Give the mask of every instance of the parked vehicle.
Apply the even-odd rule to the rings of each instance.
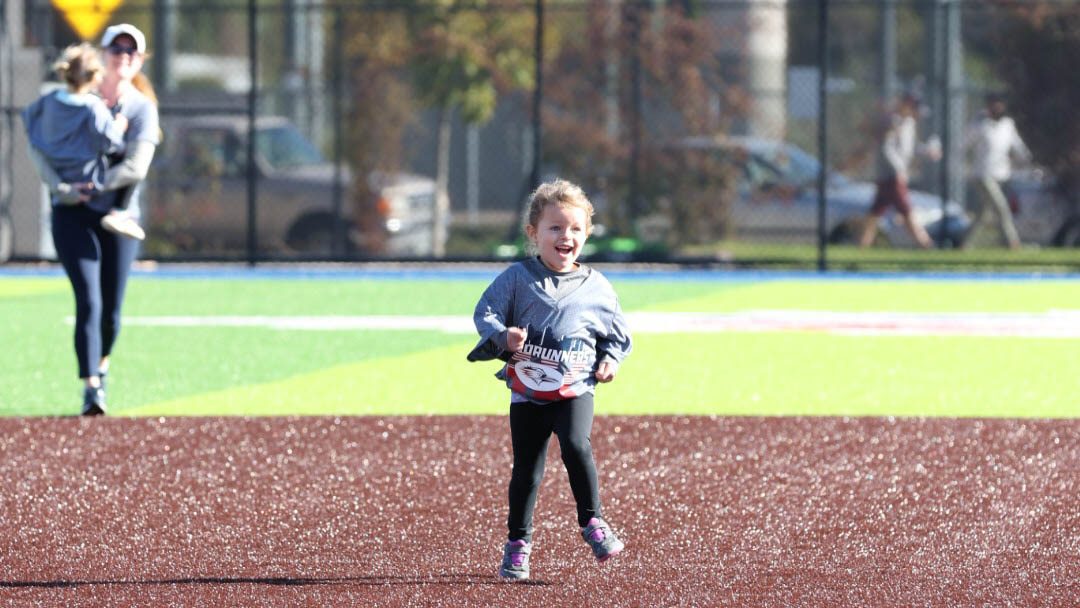
[[[432,247],[436,185],[432,178],[404,173],[372,173],[367,180],[368,197],[358,199],[352,174],[345,166],[338,171],[288,120],[282,117],[258,117],[255,126],[255,167],[257,178],[256,236],[261,253],[335,254],[335,235],[344,246],[344,252],[406,257],[430,255]],[[180,117],[162,122],[165,132],[151,175],[147,214],[150,235],[164,239],[169,247],[198,254],[221,254],[245,250],[248,236],[248,120],[245,116]]]
[[[13,247],[13,223],[9,212],[5,206],[0,208],[0,263],[8,261],[12,255]]]
[[[732,237],[742,240],[767,240],[785,242],[815,242],[817,238],[818,214],[818,179],[821,166],[819,160],[793,144],[759,137],[724,136],[720,137],[691,137],[665,148],[662,154],[689,155],[707,154],[735,165],[735,197],[728,211]],[[860,226],[874,199],[876,186],[872,183],[852,180],[831,170],[826,180],[826,232],[829,242],[836,244],[853,243],[857,240]],[[953,245],[960,243],[970,223],[963,209],[958,203],[951,201],[943,208],[940,196],[912,189],[910,193],[915,216],[935,241]],[[880,236],[893,246],[914,246],[914,242],[895,213],[886,213],[880,220]],[[947,218],[946,233],[942,233],[942,217]]]

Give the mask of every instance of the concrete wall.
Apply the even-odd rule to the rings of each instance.
[[[786,85],[788,57],[788,45],[787,0],[750,0],[746,5],[716,5],[704,13],[715,25],[720,46],[720,57],[725,67],[723,76],[726,82],[742,87],[750,98],[749,113],[732,125],[735,133],[778,138],[784,138],[787,126]]]
[[[7,205],[13,224],[13,255],[19,257],[52,257],[52,244],[48,234],[48,203],[43,201],[40,181],[26,152],[27,146],[25,131],[17,110],[36,98],[40,89],[45,68],[42,54],[39,49],[24,47],[24,24],[23,1],[7,0],[2,3],[2,27],[0,31],[0,107],[4,108],[0,121],[0,205]]]

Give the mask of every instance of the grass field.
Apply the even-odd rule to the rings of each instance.
[[[934,270],[949,272],[963,271],[986,272],[994,270],[1063,273],[1080,271],[1080,247],[1026,247],[1017,251],[1004,250],[997,247],[962,249],[908,249],[885,247],[864,249],[856,246],[832,245],[827,250],[827,262],[832,269],[888,270],[909,270],[916,273]],[[819,258],[816,245],[751,243],[732,241],[687,247],[680,253],[690,257],[697,256],[746,261],[768,262],[781,267],[815,269]]]
[[[130,283],[123,330],[110,378],[110,414],[135,416],[218,415],[503,414],[507,393],[493,377],[497,365],[465,362],[465,355],[476,339],[468,330],[362,328],[348,323],[359,317],[467,317],[495,271],[440,274],[244,272],[190,274],[169,271],[138,273]],[[635,331],[635,350],[615,382],[599,389],[599,414],[834,415],[1073,417],[1080,415],[1075,396],[1080,393],[1080,340],[1074,337],[933,333],[838,333],[814,327],[782,331]],[[1073,278],[917,278],[885,275],[823,279],[797,274],[727,273],[641,274],[609,272],[627,313],[705,313],[720,315],[759,311],[981,315],[992,319],[1051,314],[1080,315],[1080,280]],[[0,278],[0,416],[76,414],[79,394],[71,335],[72,297],[64,276],[9,273]]]

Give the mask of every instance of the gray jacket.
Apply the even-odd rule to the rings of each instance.
[[[594,391],[596,381],[595,372],[600,360],[607,359],[617,364],[621,363],[632,349],[630,333],[613,287],[599,272],[586,266],[581,267],[586,277],[565,293],[558,292],[554,296],[545,291],[545,280],[560,276],[547,269],[536,257],[512,265],[499,275],[483,293],[474,311],[474,322],[480,335],[479,343],[468,355],[468,361],[500,359],[507,362],[497,375],[517,396],[536,403],[547,403],[567,399]],[[511,353],[506,350],[506,332],[509,327],[525,327],[528,333],[525,344],[519,352]]]
[[[115,208],[128,209],[131,216],[136,218],[140,217],[140,205],[129,205],[140,200],[141,183],[146,177],[161,137],[158,112],[155,103],[138,90],[131,89],[122,96],[121,103],[111,111],[123,115],[128,119],[128,129],[123,135],[123,140],[126,144],[121,153],[111,154],[101,190],[94,194],[87,206],[103,213]],[[79,192],[56,172],[49,158],[33,144],[28,151],[42,180],[50,191],[53,204],[80,204]]]
[[[41,96],[24,109],[22,116],[30,144],[43,155],[61,181],[68,183],[93,183],[98,190],[104,186],[107,155],[122,152],[124,148],[124,134],[101,99],[91,94],[73,94],[63,88]]]

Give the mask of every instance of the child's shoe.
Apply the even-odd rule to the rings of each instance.
[[[533,544],[527,542],[522,539],[507,542],[504,548],[504,554],[499,572],[499,577],[510,580],[524,580],[529,578],[529,558]]]
[[[141,241],[145,239],[145,233],[142,227],[128,214],[121,212],[114,211],[105,215],[101,220],[102,227],[111,232]]]
[[[624,548],[624,543],[620,541],[604,520],[600,518],[595,517],[590,519],[587,526],[581,530],[584,539],[590,546],[597,560],[603,562],[621,552]]]

